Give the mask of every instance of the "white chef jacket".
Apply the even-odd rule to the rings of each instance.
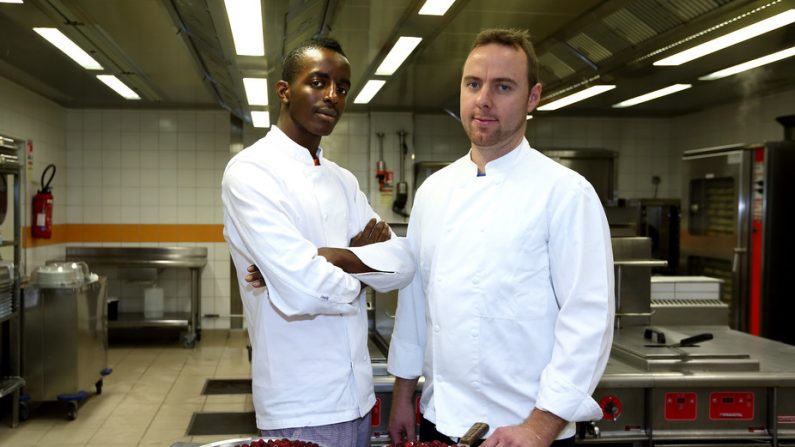
[[[582,176],[533,150],[525,139],[516,149],[486,165],[486,175],[478,178],[476,166],[467,155],[429,177],[416,194],[407,236],[418,266],[413,282],[399,293],[397,315],[388,358],[388,372],[403,378],[425,377],[421,405],[424,416],[443,434],[460,438],[474,422],[487,422],[491,428],[522,423],[536,406],[568,421],[599,420],[603,412],[591,396],[606,366],[612,340],[614,301],[612,250],[607,220],[594,189]],[[572,437],[575,426],[570,422],[558,438]]]
[[[375,403],[371,364],[367,345],[368,329],[365,302],[360,281],[384,291],[407,285],[414,273],[414,262],[402,238],[392,237],[391,241],[350,249],[367,265],[382,272],[349,275],[317,255],[317,247],[347,247],[351,238],[362,229],[370,218],[379,218],[370,207],[355,178],[351,173],[319,155],[320,165],[316,167],[307,149],[297,144],[274,125],[265,137],[235,156],[228,164],[223,177],[224,232],[236,268],[252,350],[252,389],[258,429],[272,429],[323,425],[348,421],[367,415]],[[245,282],[246,268],[253,264],[260,268],[267,288],[254,288]]]

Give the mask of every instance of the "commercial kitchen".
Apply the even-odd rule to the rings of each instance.
[[[588,178],[602,200],[611,230],[616,288],[615,335],[609,364],[593,396],[605,412],[601,420],[578,424],[577,444],[687,446],[795,446],[795,298],[791,282],[795,236],[792,230],[795,156],[795,0],[503,0],[0,0],[0,221],[0,446],[195,446],[256,436],[250,390],[250,352],[236,276],[224,238],[220,183],[228,159],[266,134],[280,111],[274,88],[285,52],[309,37],[326,34],[339,40],[351,63],[352,85],[345,114],[331,135],[322,139],[323,155],[351,171],[374,209],[401,235],[405,233],[416,188],[430,175],[468,152],[469,142],[460,124],[458,93],[461,69],[476,33],[490,27],[529,29],[537,52],[543,93],[540,107],[527,117],[527,138],[531,146]],[[398,294],[367,291],[370,349],[378,401],[373,411],[372,445],[388,445],[386,430],[393,380],[385,368]]]

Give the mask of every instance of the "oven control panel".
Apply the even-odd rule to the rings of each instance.
[[[716,392],[710,393],[709,412],[709,416],[711,420],[752,420],[754,416],[754,394],[750,392],[741,392]]]
[[[670,392],[665,394],[664,407],[664,417],[666,421],[691,421],[695,420],[697,415],[698,401],[696,393],[692,392]]]

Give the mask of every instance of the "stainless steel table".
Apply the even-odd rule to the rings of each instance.
[[[186,348],[192,348],[201,335],[201,273],[207,262],[207,247],[66,247],[66,259],[70,261],[85,261],[90,267],[102,265],[123,268],[177,268],[188,269],[190,273],[190,308],[189,312],[165,313],[162,318],[145,318],[144,313],[119,313],[118,320],[109,321],[109,328],[180,327],[185,327],[186,331],[181,341]]]

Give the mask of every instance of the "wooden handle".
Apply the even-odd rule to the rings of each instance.
[[[466,445],[471,445],[475,442],[479,440],[487,433],[489,429],[489,425],[485,423],[479,422],[475,422],[470,428],[460,439],[460,443]]]

